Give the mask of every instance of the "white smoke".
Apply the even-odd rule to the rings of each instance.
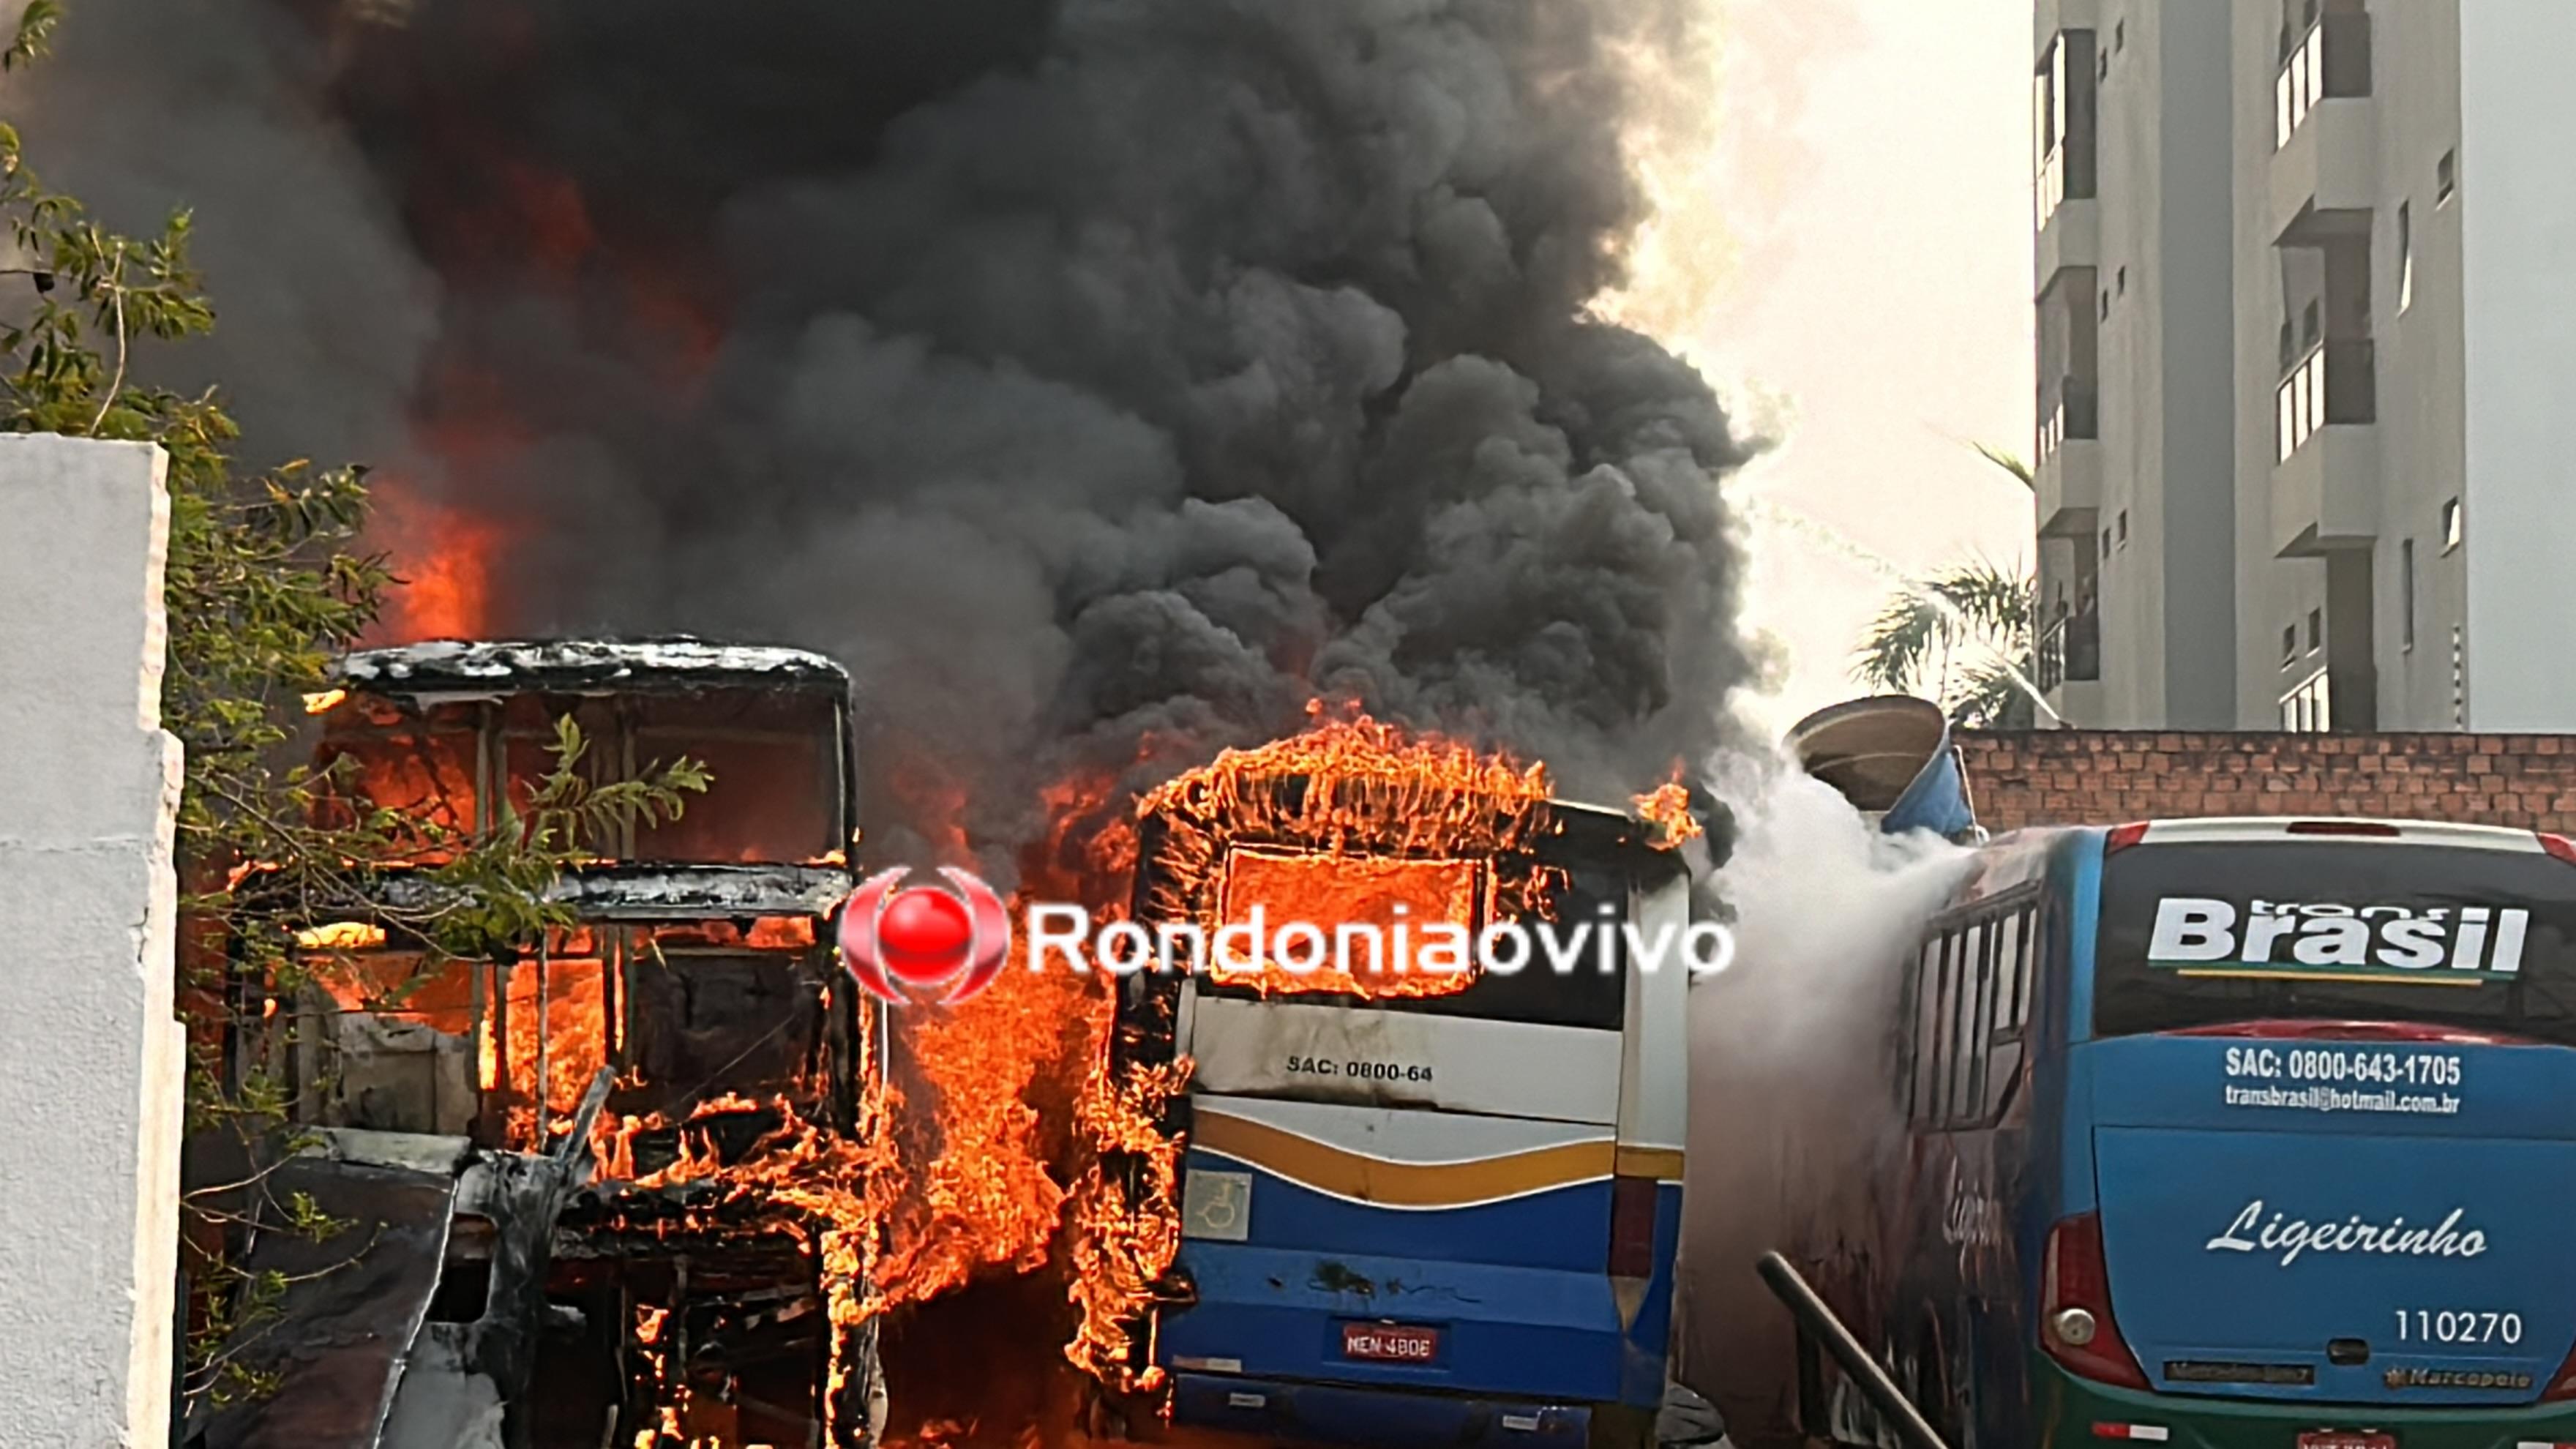
[[[1964,875],[1970,852],[1930,836],[1885,837],[1835,790],[1778,757],[1739,757],[1721,763],[1719,792],[1735,809],[1739,834],[1717,889],[1736,915],[1737,952],[1728,971],[1696,982],[1689,1006],[1691,1062],[1687,1180],[1678,1297],[1680,1378],[1720,1406],[1739,1445],[1793,1437],[1796,1383],[1790,1320],[1752,1271],[1762,1251],[1854,1241],[1866,1226],[1869,1184],[1885,1179],[1902,1137],[1890,1076],[1891,1024],[1904,960],[1923,925]]]

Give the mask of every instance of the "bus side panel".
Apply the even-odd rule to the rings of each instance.
[[[1679,1182],[1659,1182],[1656,1187],[1656,1223],[1654,1231],[1653,1275],[1645,1284],[1640,1305],[1631,1313],[1623,1302],[1624,1333],[1620,1403],[1650,1408],[1661,1404],[1671,1375],[1670,1350],[1677,1254],[1680,1240],[1684,1189]]]
[[[1976,908],[1984,898],[2036,889],[2028,1015],[2016,1077],[1999,1116],[1951,1131],[1920,1123],[1909,1129],[1902,1161],[1875,1186],[1882,1234],[1861,1263],[1837,1276],[1828,1299],[1863,1343],[1941,1428],[1989,1443],[2023,1444],[2033,1423],[2025,1358],[2035,1314],[2035,1284],[2049,1225],[2059,1217],[2070,947],[2077,918],[2091,919],[2082,901],[2084,834],[2052,832],[2008,845],[1977,864],[1946,916]],[[1820,1367],[1827,1413],[1824,1437],[1848,1443],[1898,1444],[1893,1432],[1829,1363]],[[1896,1055],[1909,1064],[1916,1049],[1917,979],[1902,994]],[[1920,951],[1903,968],[1919,976]]]
[[[2048,1236],[2054,1224],[2067,1215],[2088,1210],[2092,1203],[2089,1141],[2066,1131],[2067,1105],[2076,1089],[2070,1078],[2070,1036],[2078,997],[2090,998],[2082,984],[2089,967],[2089,943],[2096,913],[2101,837],[2098,831],[2070,831],[2058,836],[2050,853],[2042,954],[2031,1015],[2028,1076],[2021,1122],[2021,1159],[2009,1180],[2016,1280],[1997,1299],[2013,1306],[2008,1326],[1999,1314],[1985,1385],[1993,1386],[1979,1407],[2000,1444],[2035,1443],[2044,1419],[2029,1366],[2039,1322],[2041,1281]]]
[[[1618,1117],[1619,1175],[1655,1182],[1651,1276],[1641,1284],[1618,1283],[1624,1330],[1620,1402],[1641,1407],[1659,1406],[1672,1373],[1673,1306],[1684,1208],[1684,1155],[1688,1136],[1690,971],[1686,962],[1671,957],[1651,969],[1631,960],[1623,1026],[1622,1077]],[[1662,931],[1677,942],[1689,923],[1690,879],[1678,873],[1632,894],[1631,915],[1647,939]]]
[[[2024,1245],[2029,1185],[2036,1180],[2032,1158],[2034,1103],[2030,1082],[2036,1072],[2027,1072],[2014,1103],[1993,1129],[1954,1138],[1960,1181],[1944,1225],[1943,1249],[1961,1262],[1957,1340],[1949,1343],[1951,1369],[1946,1379],[1954,1401],[1953,1424],[1973,1427],[1977,1439],[1988,1443],[2020,1444],[2027,1397],[2023,1356],[2030,1324],[2022,1290],[2029,1270],[2041,1260]]]

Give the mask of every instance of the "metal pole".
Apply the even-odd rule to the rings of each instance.
[[[1777,1252],[1766,1252],[1757,1263],[1757,1271],[1776,1296],[1789,1308],[1801,1331],[1822,1344],[1909,1449],[1947,1449],[1941,1438],[1794,1267]]]

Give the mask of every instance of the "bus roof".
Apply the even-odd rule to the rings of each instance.
[[[603,692],[682,691],[746,687],[822,690],[847,695],[850,677],[838,663],[821,655],[789,648],[713,643],[686,635],[654,639],[440,640],[351,652],[340,661],[335,682],[350,688],[388,696],[487,695],[504,692]]]
[[[1692,838],[1676,849],[1656,843],[1660,828],[1615,807],[1551,798],[1549,808],[1559,829],[1535,848],[1544,857],[1575,857],[1630,870],[1649,881],[1676,873],[1703,874],[1719,860],[1706,833]],[[1730,823],[1722,819],[1707,824],[1724,833]]]
[[[2543,836],[2531,830],[2453,822],[2345,817],[2239,816],[2150,820],[2112,828],[2118,844],[2161,843],[2205,843],[2286,839],[2326,839],[2532,852],[2544,851]]]

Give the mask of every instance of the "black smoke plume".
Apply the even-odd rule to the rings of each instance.
[[[493,632],[693,632],[804,644],[852,665],[875,764],[898,803],[923,769],[964,790],[990,865],[1038,828],[1037,784],[1082,766],[1152,772],[1293,728],[1317,691],[1547,758],[1570,793],[1614,799],[1711,750],[1747,661],[1734,629],[1738,565],[1717,483],[1746,453],[1702,379],[1650,339],[1589,317],[1644,209],[1622,142],[1638,74],[1699,40],[1700,0],[767,0],[77,0],[53,61],[16,80],[7,107],[50,177],[131,227],[188,203],[222,317],[217,344],[181,365],[225,381],[255,448],[374,462],[387,488],[443,500],[492,525]]]

